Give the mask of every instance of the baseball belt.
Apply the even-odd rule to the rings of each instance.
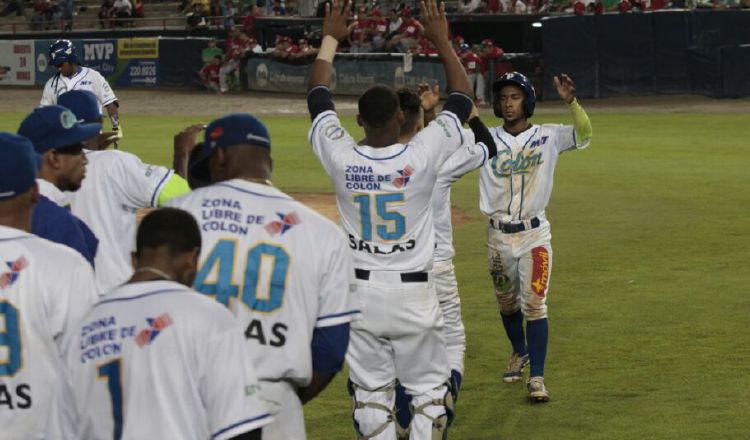
[[[500,231],[504,233],[515,233],[536,228],[540,226],[540,221],[538,217],[534,217],[519,223],[503,223],[492,218],[489,219],[489,223],[492,228]]]
[[[410,272],[408,273],[400,273],[400,278],[403,283],[426,282],[428,281],[428,272]],[[355,276],[357,279],[366,281],[370,279],[370,271],[368,270],[355,268]]]

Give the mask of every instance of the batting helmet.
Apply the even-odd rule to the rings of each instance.
[[[49,46],[49,51],[50,65],[58,66],[67,61],[73,64],[77,64],[78,62],[75,52],[75,48],[73,44],[70,40],[58,40]]]
[[[493,97],[497,100],[495,100],[494,112],[497,117],[502,117],[497,96],[504,85],[514,85],[522,89],[525,95],[523,105],[523,109],[526,117],[530,118],[534,112],[536,99],[535,90],[533,86],[527,77],[519,72],[509,72],[504,74],[492,84]]]

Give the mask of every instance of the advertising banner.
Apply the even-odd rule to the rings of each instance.
[[[159,38],[126,38],[128,39],[117,39],[117,58],[118,60],[117,71],[114,78],[109,82],[116,87],[127,87],[131,86],[140,87],[153,87],[157,85],[158,70],[159,62]]]
[[[437,58],[428,58],[404,56],[395,57],[383,55],[374,56],[340,57],[334,61],[331,90],[339,94],[358,95],[370,86],[377,83],[390,85],[396,88],[405,86],[414,89],[420,82],[439,83],[441,90],[445,90],[445,77],[442,65]],[[246,69],[249,90],[273,91],[291,93],[306,93],[309,64],[295,65],[263,57],[254,57],[247,60]]]
[[[0,85],[33,85],[35,72],[34,67],[34,44],[33,40],[4,40],[0,42]]]

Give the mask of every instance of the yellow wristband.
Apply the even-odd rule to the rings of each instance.
[[[333,37],[329,35],[325,35],[322,40],[321,45],[317,57],[319,59],[327,62],[332,63],[335,56],[338,45],[338,41]]]

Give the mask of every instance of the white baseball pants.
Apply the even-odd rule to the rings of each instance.
[[[436,261],[433,266],[433,271],[436,290],[444,322],[444,334],[446,343],[448,362],[451,370],[456,370],[463,375],[464,371],[464,360],[466,348],[466,337],[464,325],[461,316],[460,300],[454,266],[452,260]]]

